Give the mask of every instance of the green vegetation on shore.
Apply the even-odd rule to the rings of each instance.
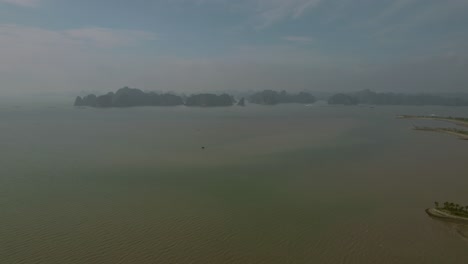
[[[444,202],[443,206],[441,206],[436,200],[435,205],[435,207],[436,209],[446,213],[460,217],[468,218],[468,205],[466,206],[459,205],[452,202]]]

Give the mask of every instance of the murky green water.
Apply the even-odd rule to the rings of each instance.
[[[0,108],[0,263],[449,263],[466,263],[468,259],[468,242],[462,234],[468,234],[466,227],[441,222],[425,216],[424,209],[437,200],[468,204],[468,143],[448,135],[411,131],[411,121],[394,119],[396,114],[432,114],[468,116],[468,108],[420,107],[342,107],[289,105],[270,107],[257,106],[207,109],[178,107],[174,108],[82,109],[60,105],[28,107],[7,105]]]

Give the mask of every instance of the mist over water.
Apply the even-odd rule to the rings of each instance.
[[[468,107],[346,107],[315,104],[310,107],[295,105],[232,107],[227,108],[143,107],[124,109],[78,109],[63,104],[26,106],[12,103],[0,109],[0,209],[0,262],[9,263],[465,263],[468,258],[467,227],[431,219],[423,211],[435,201],[468,202],[466,163],[468,144],[449,135],[412,131],[412,121],[395,119],[397,114],[467,116]]]

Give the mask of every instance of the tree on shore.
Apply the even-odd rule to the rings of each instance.
[[[450,202],[445,202],[443,203],[443,207],[439,207],[439,202],[435,201],[434,203],[436,208],[439,209],[458,215],[466,217],[468,217],[468,206],[464,206]]]

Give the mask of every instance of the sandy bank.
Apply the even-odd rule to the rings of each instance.
[[[460,223],[468,224],[468,218],[457,216],[435,208],[429,208],[425,210],[428,215],[434,217],[445,220],[454,221]]]
[[[414,119],[431,120],[448,122],[453,124],[461,126],[468,127],[468,121],[462,120],[462,118],[454,118],[435,116],[420,116],[404,115],[400,115],[396,117],[402,119]]]
[[[414,127],[414,130],[425,131],[435,132],[444,133],[457,136],[458,138],[462,140],[468,140],[468,135],[464,130],[460,130],[448,128],[439,128],[421,127]]]

